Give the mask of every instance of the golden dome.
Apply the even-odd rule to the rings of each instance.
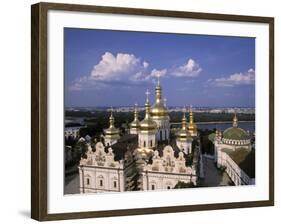
[[[183,112],[182,125],[182,127],[180,131],[177,134],[177,136],[178,140],[182,141],[191,140],[192,138],[187,128],[187,122],[185,114],[185,109]]]
[[[163,104],[161,92],[161,87],[159,79],[155,89],[156,101],[151,111],[151,114],[153,118],[162,117],[167,117],[168,115],[168,111],[165,105]]]
[[[115,138],[113,137],[119,138],[119,129],[115,128],[114,123],[114,118],[111,110],[111,114],[109,120],[109,128],[104,130],[105,134],[105,135],[110,136],[113,138]]]
[[[157,123],[151,118],[150,113],[150,105],[148,97],[149,93],[150,94],[147,90],[146,92],[147,98],[145,105],[145,118],[140,122],[140,126],[141,130],[155,130],[157,127]]]
[[[137,104],[136,106],[135,104],[134,119],[131,123],[130,126],[132,128],[136,128],[136,129],[140,128],[140,122],[138,118]]]

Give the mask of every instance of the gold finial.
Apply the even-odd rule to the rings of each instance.
[[[157,80],[157,85],[160,86],[160,75],[161,77],[160,73],[158,73],[156,74]]]
[[[146,97],[146,102],[149,103],[149,97],[150,93],[148,89],[147,89],[145,93]]]
[[[189,115],[190,119],[189,122],[192,123],[193,123],[193,114],[192,105],[190,105],[190,111],[189,109],[190,113]]]
[[[186,109],[186,106],[184,105],[182,111],[185,118]]]
[[[236,109],[234,114],[233,121],[233,127],[238,127],[238,119],[236,113]]]
[[[139,104],[135,103],[134,117],[134,120],[138,120],[138,108],[137,110],[138,105]]]
[[[114,123],[113,110],[112,105],[110,110],[111,112],[111,114],[109,119],[110,127],[110,128],[114,127]]]
[[[184,105],[182,112],[183,112],[182,125],[182,129],[185,130],[186,130],[186,124],[187,126],[186,121],[186,108]]]

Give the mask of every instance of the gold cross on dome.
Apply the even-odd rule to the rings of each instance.
[[[184,105],[183,108],[183,113],[186,113],[186,105]]]
[[[157,73],[156,75],[157,79],[157,83],[160,84],[160,75],[161,77],[160,73]]]
[[[146,97],[146,100],[149,101],[149,97],[150,93],[148,89],[147,89],[145,93]]]

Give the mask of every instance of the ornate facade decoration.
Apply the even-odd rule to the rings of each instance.
[[[162,88],[158,77],[158,81],[155,90],[155,103],[151,109],[149,98],[149,90],[146,91],[145,112],[145,116],[143,120],[139,121],[138,116],[137,106],[135,106],[134,115],[134,119],[131,123],[129,133],[120,137],[119,131],[114,125],[114,119],[112,111],[109,120],[109,128],[104,130],[104,144],[100,142],[95,142],[93,149],[88,143],[88,150],[86,154],[86,158],[81,158],[79,169],[80,179],[80,193],[115,191],[144,190],[152,190],[171,189],[175,187],[179,181],[188,184],[196,185],[198,180],[199,161],[201,154],[198,141],[196,124],[192,120],[187,124],[185,113],[183,115],[181,129],[176,133],[176,137],[171,138],[170,127],[170,117],[166,106],[162,99]],[[192,150],[192,141],[197,142],[197,146]],[[197,134],[192,136],[189,131],[189,126],[192,128],[191,131]]]

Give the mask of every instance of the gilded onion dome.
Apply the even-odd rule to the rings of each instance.
[[[111,110],[111,114],[109,118],[109,128],[104,130],[106,136],[113,138],[119,139],[118,138],[120,137],[119,133],[119,129],[115,128],[114,123],[114,119],[112,111]]]
[[[130,127],[132,128],[139,129],[140,127],[140,122],[138,118],[138,115],[137,104],[135,104],[134,116],[134,120],[131,122]]]
[[[143,130],[155,130],[157,128],[157,124],[152,118],[150,114],[150,108],[151,108],[148,96],[150,94],[147,89],[146,93],[145,93],[147,97],[145,105],[145,117],[140,123],[140,129]]]
[[[187,127],[187,121],[185,113],[186,113],[186,112],[184,108],[182,122],[182,126],[180,131],[178,131],[177,136],[178,140],[183,141],[192,140],[192,139]]]
[[[158,76],[158,81],[155,90],[156,101],[151,111],[151,114],[153,118],[160,118],[167,117],[168,115],[168,111],[166,107],[163,103],[162,95],[162,91],[159,78]]]
[[[188,129],[190,132],[191,133],[196,133],[197,131],[197,126],[194,122],[192,107],[190,107],[189,118]]]

